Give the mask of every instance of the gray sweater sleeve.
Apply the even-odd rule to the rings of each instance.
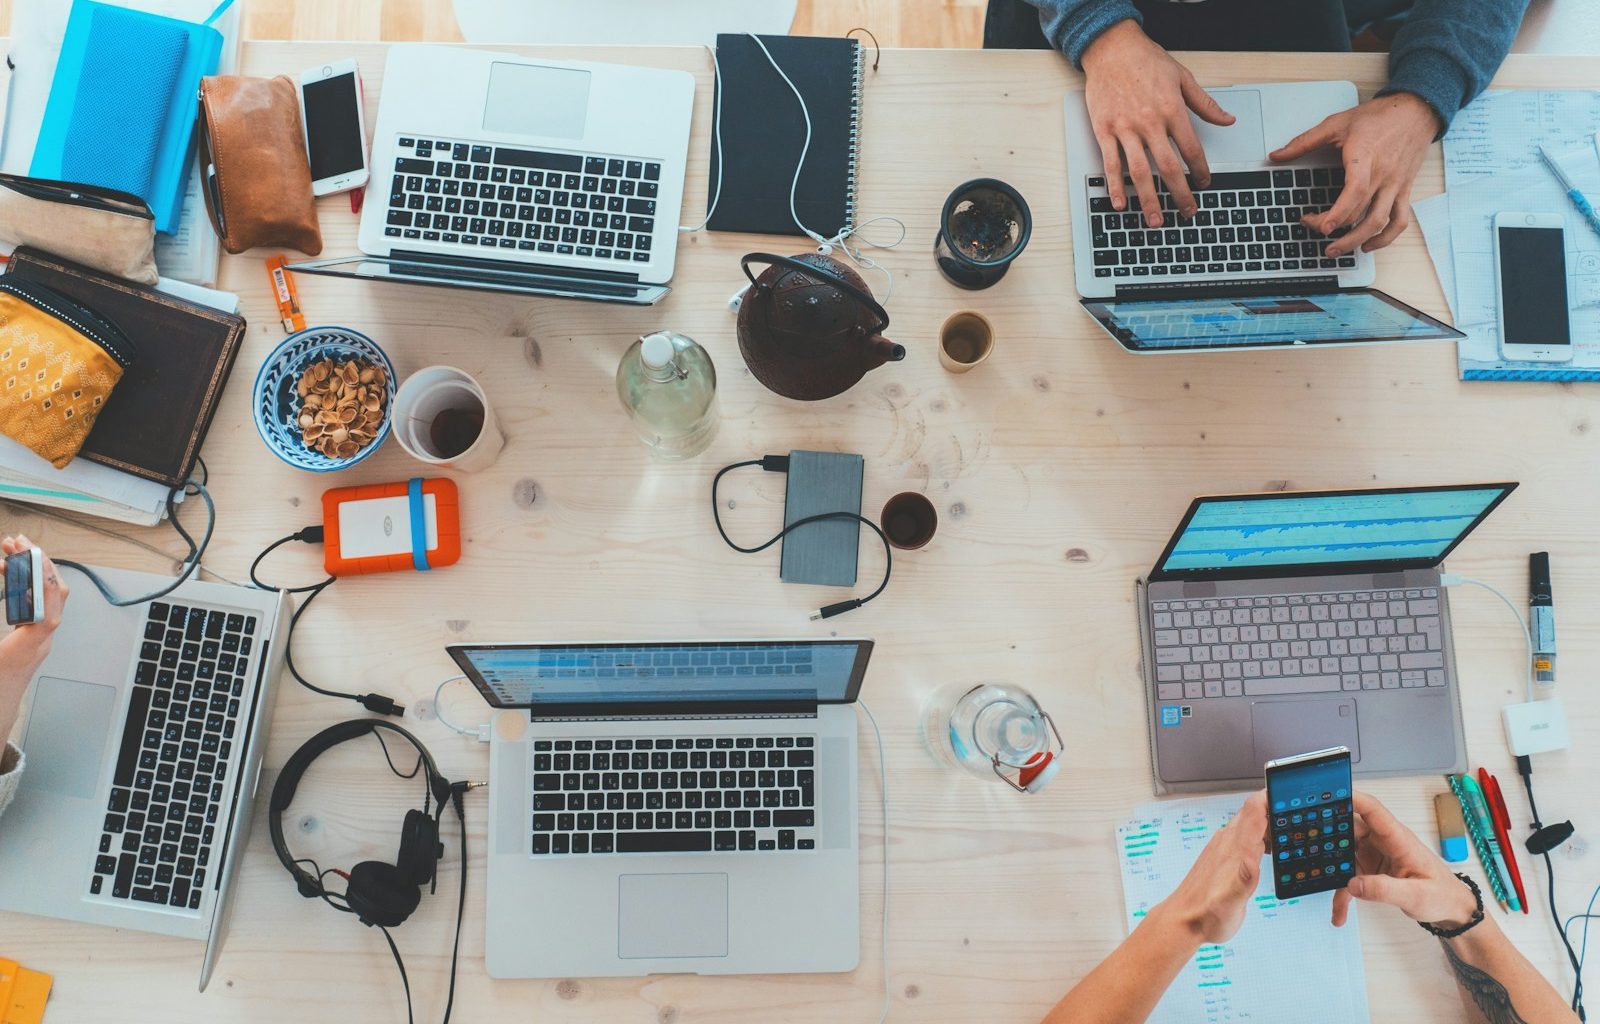
[[[1392,43],[1389,62],[1390,80],[1379,96],[1405,91],[1424,99],[1447,127],[1455,114],[1486,87],[1508,52],[1529,0],[1418,0]]]
[[[19,749],[8,743],[0,751],[0,815],[4,812],[14,796],[20,782],[21,775],[25,764],[25,757]]]
[[[1041,26],[1051,46],[1066,55],[1074,67],[1081,68],[1082,53],[1100,34],[1117,22],[1128,19],[1143,24],[1139,12],[1130,0],[1027,0],[1039,9]]]

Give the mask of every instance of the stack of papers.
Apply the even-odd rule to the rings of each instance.
[[[3,143],[0,147],[0,170],[27,176],[53,80],[72,0],[30,0],[16,6],[12,13],[10,61],[14,69],[5,81],[9,94],[0,110],[4,123]],[[156,260],[162,276],[204,285],[216,283],[221,244],[209,222],[204,205],[202,168],[191,168],[176,232],[156,236]],[[217,7],[217,0],[109,0],[116,5],[197,22],[203,21]],[[218,74],[234,74],[237,69],[243,3],[234,3],[214,24],[224,39]]]
[[[1240,931],[1227,943],[1202,946],[1171,985],[1148,1019],[1149,1024],[1231,1024],[1242,1022],[1338,1021],[1342,1024],[1369,1024],[1370,1019],[1355,906],[1342,929],[1330,925],[1332,893],[1282,901],[1276,900],[1270,870],[1264,870]],[[1138,926],[1150,909],[1173,892],[1212,836],[1230,820],[1249,794],[1235,794],[1193,799],[1161,801],[1140,806],[1116,831],[1129,932]]]
[[[0,497],[28,504],[43,505],[144,526],[157,525],[165,516],[169,489],[164,484],[147,480],[80,457],[59,470],[24,446],[0,434]],[[161,291],[230,312],[238,312],[239,300],[236,295],[163,278],[155,286]],[[183,495],[180,491],[176,500],[182,502]]]
[[[1488,91],[1459,113],[1444,141],[1447,192],[1413,206],[1457,328],[1468,334],[1457,346],[1461,379],[1518,380],[1600,380],[1600,235],[1578,213],[1553,174],[1539,158],[1538,146],[1548,147],[1572,182],[1595,202],[1600,198],[1600,92],[1520,90]],[[1573,361],[1556,364],[1504,360],[1500,349],[1492,219],[1499,212],[1557,213],[1564,218]]]

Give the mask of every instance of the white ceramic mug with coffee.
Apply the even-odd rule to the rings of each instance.
[[[419,370],[404,381],[396,393],[393,426],[395,438],[409,455],[432,466],[473,473],[494,464],[506,441],[483,389],[471,375],[454,367],[440,365]]]

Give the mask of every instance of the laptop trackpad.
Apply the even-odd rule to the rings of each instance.
[[[1227,112],[1235,115],[1235,123],[1227,127],[1213,125],[1190,113],[1190,119],[1211,166],[1236,163],[1251,163],[1263,161],[1266,157],[1260,91],[1245,89],[1214,89],[1208,91]]]
[[[35,683],[36,690],[23,743],[28,761],[22,784],[28,788],[87,799],[94,797],[103,762],[102,755],[119,694],[114,687],[42,676]]]
[[[622,958],[669,958],[722,957],[728,954],[728,875],[718,873],[621,875],[619,881],[618,955]]]
[[[1262,765],[1271,760],[1336,746],[1345,746],[1351,750],[1353,762],[1360,759],[1358,740],[1356,705],[1353,699],[1263,701],[1252,705],[1252,723],[1255,761]]]

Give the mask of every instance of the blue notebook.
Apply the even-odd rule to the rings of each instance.
[[[158,231],[170,234],[176,229],[192,157],[200,78],[217,71],[224,37],[211,24],[233,1],[224,0],[203,25],[89,0],[73,0],[30,171],[31,176],[88,183],[140,195],[151,207]]]

